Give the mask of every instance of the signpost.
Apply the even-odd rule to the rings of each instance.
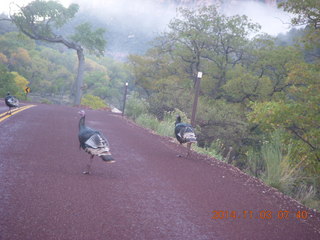
[[[123,102],[122,116],[124,116],[125,107],[126,103],[127,90],[128,86],[128,82],[125,83],[125,88]]]
[[[191,124],[194,128],[196,113],[197,109],[198,99],[200,88],[200,83],[202,76],[202,72],[198,72],[196,80],[195,89],[195,93],[193,106],[192,113],[191,122]]]
[[[197,108],[198,102],[198,98],[200,90],[200,82],[203,74],[202,72],[198,72],[197,75],[195,87],[195,93],[193,106],[192,110],[191,123],[192,127],[195,127],[195,121]],[[191,143],[188,143],[187,145],[188,151],[188,156],[190,151],[191,145]]]

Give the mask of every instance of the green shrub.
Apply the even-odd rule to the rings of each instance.
[[[153,116],[149,114],[145,113],[140,115],[136,118],[136,123],[139,124],[139,125],[152,130],[156,132],[159,124],[159,121]]]
[[[188,120],[184,113],[177,109],[174,111],[169,112],[165,112],[164,117],[162,121],[159,121],[154,115],[146,113],[143,113],[143,107],[142,109],[143,104],[135,99],[135,103],[134,108],[129,108],[135,111],[128,111],[130,112],[126,114],[129,115],[133,118],[135,117],[135,122],[140,125],[144,127],[148,128],[154,131],[158,134],[162,136],[174,137],[174,129],[176,117],[178,115],[182,116],[182,118],[186,119],[188,123]],[[138,107],[140,106],[141,108]]]
[[[18,87],[15,83],[13,74],[9,72],[6,66],[0,63],[0,94],[1,98],[3,98],[8,94],[6,93],[11,92],[9,93],[18,97],[17,94],[19,92],[19,88]]]
[[[180,117],[185,117],[186,120],[185,114],[180,111],[181,110],[175,109],[174,111],[166,112],[164,113],[163,120],[159,122],[158,128],[157,129],[157,133],[162,136],[174,137],[174,128],[177,114],[178,115],[183,115]]]
[[[162,136],[174,137],[174,123],[172,122],[164,121],[160,121],[157,129],[157,133]]]
[[[139,97],[137,94],[132,94],[134,95],[128,96],[128,99],[125,110],[125,115],[126,115],[134,120],[135,120],[142,114],[144,114],[148,112],[148,104],[144,99],[140,98]]]
[[[106,103],[99,97],[90,94],[86,94],[83,98],[82,96],[81,105],[89,107],[93,109],[102,109],[107,107]]]

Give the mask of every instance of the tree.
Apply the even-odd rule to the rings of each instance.
[[[249,45],[250,47],[245,54],[244,60],[234,66],[234,68],[228,71],[227,76],[229,79],[223,87],[225,91],[225,98],[230,102],[241,103],[245,103],[249,101],[266,100],[270,100],[273,96],[283,92],[288,86],[286,79],[289,71],[288,66],[299,63],[303,60],[303,56],[298,48],[290,46],[276,46],[273,39],[268,36],[260,36],[251,40]]]
[[[9,32],[17,31],[16,27],[10,20],[6,14],[2,13],[0,15],[0,35],[2,35]]]
[[[233,105],[226,93],[225,85],[240,72],[244,74],[239,80],[244,80],[251,74],[248,85],[260,78],[255,72],[246,74],[246,69],[240,65],[245,62],[249,51],[250,35],[256,32],[260,27],[256,24],[252,23],[244,16],[238,16],[228,17],[220,14],[214,6],[210,6],[194,10],[180,8],[178,17],[171,21],[168,32],[161,35],[154,43],[155,47],[144,56],[133,56],[129,57],[136,79],[136,83],[146,91],[151,112],[159,118],[167,111],[177,108],[187,113],[191,113],[193,90],[196,75],[198,71],[204,71],[204,76],[201,83],[202,88],[200,95],[198,114],[198,122],[201,128],[201,145],[210,145],[212,141],[219,140],[234,146],[241,145],[241,141],[248,132],[248,124],[245,123],[246,119],[241,104]],[[258,93],[262,92],[266,84],[263,77],[258,84],[263,86],[259,88]],[[252,88],[253,94],[258,94]],[[231,99],[238,98],[243,96],[236,96]],[[228,88],[228,94],[232,93]]]
[[[159,38],[158,46],[163,52],[167,52],[173,57],[174,61],[180,61],[183,65],[190,78],[195,81],[195,77],[198,71],[202,71],[209,75],[212,82],[211,96],[215,98],[221,97],[222,87],[227,81],[226,72],[236,64],[243,59],[245,49],[249,41],[249,34],[255,33],[260,27],[258,24],[251,23],[246,16],[236,16],[228,17],[220,14],[214,6],[210,6],[195,10],[183,9],[179,9],[180,16],[172,20],[169,25],[170,31]]]
[[[10,92],[12,94],[16,94],[18,91],[18,87],[15,83],[14,79],[14,75],[8,71],[8,70],[4,65],[0,63],[0,96],[4,97],[7,93],[8,92]]]
[[[157,116],[161,120],[163,117],[165,112],[174,110],[176,107],[185,111],[191,110],[191,103],[190,98],[193,86],[193,82],[180,64],[175,63],[166,55],[159,54],[158,49],[152,49],[144,56],[129,55],[129,60],[136,86],[138,90],[142,89],[141,94],[147,98],[150,106],[150,112]]]
[[[9,16],[12,21],[13,21],[20,31],[32,39],[46,41],[52,43],[59,43],[64,45],[68,48],[75,50],[77,52],[78,62],[78,69],[76,79],[76,88],[74,104],[79,106],[82,93],[84,68],[85,60],[83,47],[89,50],[89,52],[99,56],[103,55],[106,42],[103,37],[105,30],[100,28],[94,31],[91,28],[90,23],[84,23],[75,28],[75,34],[69,38],[60,35],[54,31],[60,28],[75,16],[79,8],[78,4],[70,4],[68,8],[66,8],[60,3],[53,1],[36,0],[23,7],[18,7],[18,11]]]
[[[13,52],[17,51],[18,48],[22,48],[28,50],[28,51],[34,49],[35,47],[35,41],[31,39],[25,35],[17,32],[12,32],[1,35],[0,36],[0,46],[1,52],[5,54],[8,57],[10,57],[10,54]]]
[[[320,79],[319,64],[309,64],[301,62],[301,63],[290,66],[288,76],[286,80],[289,86],[286,91],[287,94],[282,98],[266,102],[257,102],[253,104],[253,111],[249,113],[249,118],[253,123],[257,123],[265,131],[274,131],[279,128],[286,129],[285,139],[286,143],[293,143],[295,155],[294,158],[299,161],[305,161],[309,169],[315,170],[318,174],[320,171],[320,120]]]
[[[320,29],[320,2],[317,0],[288,0],[280,3],[279,2],[279,7],[283,8],[285,11],[296,14],[294,15],[296,16],[292,18],[292,24],[297,25],[309,25],[313,28],[316,29]]]
[[[319,59],[320,55],[319,46],[320,48],[320,2],[317,0],[287,0],[279,4],[279,7],[282,8],[286,11],[295,14],[291,21],[292,25],[297,26],[306,26],[307,35],[304,38],[304,44],[307,49],[317,49],[317,52],[315,52],[316,60]]]

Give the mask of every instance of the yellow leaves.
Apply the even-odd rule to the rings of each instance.
[[[19,88],[20,90],[24,90],[25,88],[29,83],[29,81],[18,73],[16,72],[11,72],[14,76],[14,80],[16,84]]]
[[[102,109],[107,107],[107,105],[101,98],[90,94],[86,94],[82,99],[81,101],[81,105],[91,107],[89,108],[96,109]]]
[[[11,54],[10,59],[11,64],[23,65],[24,64],[31,64],[31,58],[28,51],[26,49],[22,48],[18,48],[16,51]]]

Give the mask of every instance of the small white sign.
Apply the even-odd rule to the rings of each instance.
[[[198,72],[198,73],[197,77],[200,78],[202,78],[202,74],[204,74],[202,72]]]

